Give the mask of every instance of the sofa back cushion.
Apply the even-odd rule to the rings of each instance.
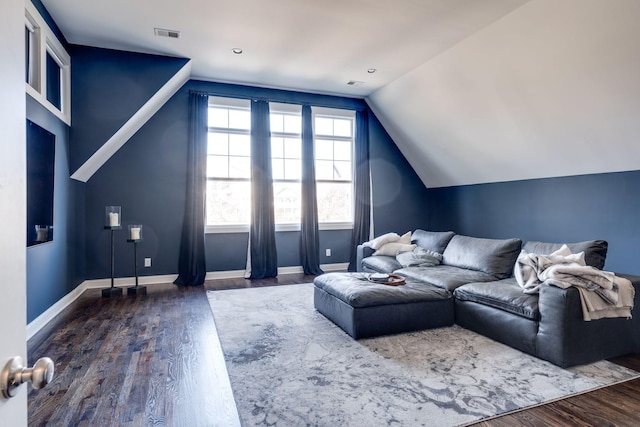
[[[413,232],[411,239],[411,243],[415,244],[425,249],[442,254],[455,233],[451,231],[447,232],[434,232],[418,229]]]
[[[485,239],[459,235],[455,235],[448,244],[443,254],[443,264],[463,268],[484,272],[492,275],[499,279],[507,278],[511,276],[516,259],[521,250],[522,243],[520,239]]]
[[[601,269],[604,267],[608,248],[608,243],[603,240],[593,240],[591,241],[587,241],[567,244],[572,253],[584,252],[586,265]],[[548,255],[556,251],[562,247],[563,243],[553,243],[530,241],[524,244],[522,248],[524,250],[528,253],[533,253],[543,255]]]

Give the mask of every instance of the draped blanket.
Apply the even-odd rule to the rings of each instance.
[[[635,289],[629,280],[617,276],[613,273],[600,270],[594,267],[585,265],[584,253],[572,254],[568,247],[564,247],[550,255],[532,254],[522,251],[516,262],[514,274],[519,285],[523,288],[523,292],[530,294],[538,293],[541,286],[550,285],[562,288],[577,287],[582,303],[583,317],[585,321],[594,320],[607,317],[618,317],[631,318],[631,311],[633,307]]]

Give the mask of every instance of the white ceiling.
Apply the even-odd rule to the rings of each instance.
[[[42,0],[70,43],[192,58],[192,77],[201,79],[359,97],[365,97],[381,122],[427,187],[436,187],[640,169],[640,48],[640,1],[634,0],[421,0],[106,0]],[[179,40],[153,36],[154,26],[182,32]],[[363,80],[364,86],[346,86],[348,80]],[[235,56],[230,50],[240,46],[246,53]],[[377,74],[367,74],[367,68],[378,68]]]
[[[457,185],[636,170],[640,170],[640,51],[640,0],[533,0],[504,18],[479,31],[440,55],[374,93],[368,99],[368,103],[427,187],[444,187]],[[621,182],[621,191],[637,191],[628,188]],[[534,200],[545,200],[541,194],[536,194]],[[550,215],[561,214],[550,208]]]
[[[44,4],[70,43],[99,47],[183,57],[193,59],[192,76],[201,79],[360,97],[365,97],[421,65],[524,4],[529,0],[211,0],[118,0],[98,1],[76,0],[42,0]],[[178,40],[154,36],[154,27],[181,31]],[[365,82],[362,86],[347,86],[349,79]],[[244,49],[243,55],[232,54],[231,49],[237,47]],[[375,75],[367,73],[368,68],[377,68]]]

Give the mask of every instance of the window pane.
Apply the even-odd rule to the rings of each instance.
[[[284,156],[284,142],[283,138],[276,137],[272,137],[271,140],[271,154],[272,158],[283,158]]]
[[[250,135],[229,134],[229,154],[239,156],[250,156]]]
[[[216,177],[227,178],[229,173],[228,166],[228,157],[224,156],[219,156],[209,155],[207,161],[207,177]]]
[[[301,134],[301,115],[284,115],[284,132],[289,133]]]
[[[62,89],[61,80],[61,68],[49,53],[46,54],[46,99],[59,110],[61,110],[61,87]]]
[[[207,225],[224,225],[249,224],[250,218],[251,196],[251,187],[249,181],[207,181],[206,210],[206,219]]]
[[[292,180],[301,180],[301,159],[285,159],[285,179]]]
[[[31,49],[31,31],[25,27],[25,70],[26,74],[25,78],[27,83],[31,84],[30,71],[30,63],[31,59],[30,55]]]
[[[229,156],[229,178],[250,178],[250,157],[237,157]]]
[[[236,129],[250,129],[251,120],[250,111],[245,110],[229,109],[229,128]]]
[[[270,113],[270,128],[271,132],[276,132],[280,133],[284,132],[284,128],[283,121],[284,121],[283,114],[274,113]]]
[[[279,179],[283,179],[285,178],[284,173],[284,159],[272,158],[272,177],[274,180]]]
[[[353,222],[352,205],[352,183],[330,183],[318,182],[317,186],[318,208],[319,222]]]
[[[327,140],[315,140],[315,158],[325,160],[333,160],[333,141]]]
[[[333,162],[324,160],[316,160],[316,180],[333,180]]]
[[[352,121],[345,119],[334,119],[334,135],[337,136],[347,137],[351,137],[352,133]]]
[[[228,128],[229,121],[228,120],[228,109],[225,108],[209,107],[208,113],[208,126],[213,127]]]
[[[319,135],[333,135],[333,119],[329,118],[321,117],[315,117],[315,128],[314,132]]]
[[[228,155],[228,134],[223,133],[219,133],[209,132],[208,135],[208,154],[224,155]]]
[[[291,138],[284,138],[284,157],[286,158],[301,159],[301,139]]]
[[[351,180],[351,162],[337,161],[334,164],[334,178],[338,180]]]
[[[274,190],[275,222],[278,224],[287,224],[294,223],[299,224],[301,217],[301,188],[300,183],[274,182],[273,185]]]
[[[334,160],[340,160],[351,161],[351,141],[334,141]]]

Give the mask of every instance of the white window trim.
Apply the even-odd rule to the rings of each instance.
[[[356,110],[350,110],[312,106],[312,120],[314,124],[316,116],[339,117],[351,119],[353,124],[352,133],[352,138],[330,137],[335,140],[348,139],[352,142],[352,176],[351,183],[354,184],[355,170],[355,130],[356,125],[355,121],[356,117]],[[352,222],[331,222],[325,223],[319,222],[319,230],[330,230],[353,229],[354,223]],[[355,214],[355,188],[353,188],[351,212],[352,216]],[[331,180],[320,180],[320,182],[331,182]],[[316,136],[314,130],[314,144]],[[321,136],[324,140],[326,136]]]
[[[205,233],[208,234],[241,233],[248,233],[250,230],[250,225],[246,224],[239,224],[235,225],[207,225],[205,228]],[[320,223],[318,226],[320,231],[333,230],[349,230],[353,229],[353,222],[333,222],[331,223]],[[275,231],[278,232],[290,232],[301,231],[301,224],[276,224]]]
[[[205,225],[205,234],[246,233],[250,232],[250,224],[228,224],[224,225]],[[350,110],[312,106],[312,116],[314,120],[316,115],[349,118],[353,120],[354,124],[353,132],[355,133],[355,110]],[[231,107],[247,108],[250,101],[249,99],[209,96],[209,106],[216,106],[228,108]],[[293,113],[300,114],[302,106],[298,104],[293,104],[270,102],[270,112],[277,113]],[[354,226],[353,222],[326,222],[318,224],[318,229],[322,231],[331,230],[352,230]],[[288,232],[301,230],[301,224],[297,223],[291,224],[276,224],[275,229],[276,232]],[[352,205],[352,212],[356,208]],[[356,149],[354,144],[352,150]],[[355,143],[355,134],[353,140]]]
[[[36,49],[36,62],[34,66],[33,86],[25,81],[26,93],[28,94],[66,124],[71,126],[71,60],[70,56],[33,4],[29,0],[25,5],[25,26],[35,33],[33,49]],[[56,108],[47,98],[46,77],[46,56],[48,52],[60,67],[61,73],[61,109]]]

